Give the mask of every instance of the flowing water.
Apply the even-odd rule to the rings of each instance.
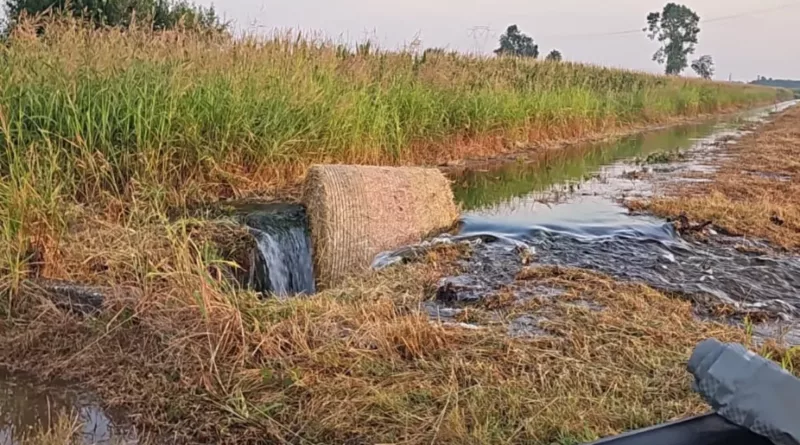
[[[744,311],[764,310],[776,314],[795,316],[800,315],[800,303],[795,296],[800,288],[800,258],[769,251],[767,244],[717,234],[713,241],[701,242],[680,236],[673,224],[652,217],[632,215],[612,201],[598,197],[585,197],[549,207],[543,205],[534,213],[518,212],[515,217],[504,221],[495,214],[489,217],[474,215],[465,217],[461,236],[481,236],[522,242],[534,249],[537,263],[592,269],[620,278],[644,282],[661,289],[691,296],[710,296],[717,302],[734,306]],[[744,242],[751,253],[742,252]],[[539,206],[530,206],[528,211]]]
[[[435,317],[457,312],[460,305],[472,303],[495,293],[512,290],[521,300],[536,295],[558,295],[559,289],[529,289],[514,282],[524,263],[575,267],[598,271],[621,279],[641,282],[695,300],[700,314],[711,314],[709,309],[721,303],[733,308],[742,316],[755,313],[766,315],[773,323],[755,327],[766,335],[782,334],[792,344],[800,344],[797,317],[800,313],[800,258],[774,249],[763,241],[730,236],[708,227],[703,229],[706,237],[684,236],[674,223],[652,216],[632,213],[623,205],[626,200],[652,197],[663,184],[708,180],[696,174],[714,172],[716,163],[728,155],[725,147],[749,131],[741,128],[760,124],[772,114],[796,103],[792,102],[741,114],[733,118],[648,132],[611,142],[578,146],[521,160],[451,172],[455,196],[465,210],[457,236],[447,236],[379,256],[374,266],[378,268],[414,256],[437,242],[472,242],[472,256],[462,264],[462,275],[441,280],[436,299],[425,307]],[[682,220],[676,225],[687,230]]]
[[[725,156],[725,145],[736,143],[735,138],[745,133],[737,129],[745,124],[764,121],[775,108],[748,112],[730,120],[683,126],[637,135],[614,142],[574,147],[556,155],[454,174],[455,195],[465,209],[459,237],[506,241],[505,247],[487,247],[499,260],[486,262],[481,273],[487,274],[513,246],[523,245],[535,252],[535,261],[541,264],[561,265],[596,270],[619,278],[645,282],[658,288],[703,300],[709,299],[745,310],[764,310],[786,319],[800,315],[800,258],[781,253],[759,241],[727,236],[711,231],[714,236],[703,242],[680,234],[672,223],[651,216],[631,214],[622,203],[626,199],[651,197],[663,181],[697,181],[696,172],[713,172],[713,161]],[[778,110],[792,104],[782,104]]]
[[[282,205],[249,205],[238,210],[242,221],[249,229],[256,240],[259,254],[251,271],[251,285],[255,290],[279,296],[285,296],[299,294],[314,294],[315,288],[310,242],[304,211],[300,206]]]

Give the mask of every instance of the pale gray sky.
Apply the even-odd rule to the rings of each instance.
[[[351,42],[370,38],[378,41],[383,48],[397,49],[419,37],[424,47],[444,47],[457,50],[489,53],[497,44],[498,37],[509,24],[516,24],[535,39],[544,54],[557,48],[570,60],[656,72],[661,70],[650,58],[658,46],[642,33],[601,36],[597,34],[644,28],[646,13],[664,8],[665,0],[309,0],[200,0],[200,4],[212,4],[239,29],[264,32],[277,28],[320,32],[330,38]],[[704,19],[720,18],[788,5],[784,8],[702,24],[696,56],[710,53],[717,63],[717,78],[726,78],[732,73],[734,80],[752,80],[758,75],[777,78],[800,78],[800,0],[685,0],[685,4],[695,10]]]

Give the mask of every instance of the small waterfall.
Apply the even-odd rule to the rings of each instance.
[[[302,207],[285,205],[280,206],[266,205],[251,210],[243,214],[242,222],[247,226],[257,243],[257,254],[250,273],[250,287],[257,291],[282,296],[298,294],[315,294],[315,286],[310,243],[304,211]]]
[[[306,294],[311,294],[315,293],[315,288],[308,236],[304,227],[293,227],[285,229],[281,228],[270,233],[257,229],[251,228],[251,232],[256,239],[262,263],[262,273],[268,283],[266,290],[278,296],[284,296],[301,293]]]

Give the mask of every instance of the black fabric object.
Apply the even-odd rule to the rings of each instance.
[[[702,341],[696,348],[688,362],[688,369],[695,377],[694,388],[714,409],[714,413],[635,431],[598,441],[592,445],[800,445],[800,380],[771,361],[748,351],[743,345],[722,343],[714,339]]]
[[[709,414],[639,430],[595,442],[593,445],[771,445],[770,441],[730,422],[715,413]]]

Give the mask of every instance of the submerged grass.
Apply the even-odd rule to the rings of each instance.
[[[65,412],[55,414],[54,419],[50,419],[49,425],[41,430],[31,433],[26,433],[23,437],[9,438],[12,443],[17,443],[20,445],[81,445],[83,442],[80,437],[80,421],[79,416],[73,413]]]
[[[794,107],[784,113],[755,133],[747,135],[735,144],[728,147],[731,158],[722,162],[718,171],[709,177],[710,181],[689,186],[683,185],[672,193],[646,204],[647,209],[659,215],[676,217],[682,214],[695,221],[711,221],[715,225],[733,234],[764,239],[787,249],[800,249],[800,163],[797,159],[800,152],[800,108]]]

